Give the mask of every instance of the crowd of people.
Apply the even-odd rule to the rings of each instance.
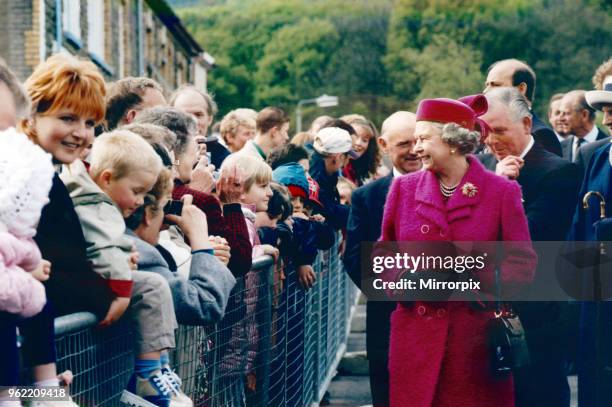
[[[517,241],[612,240],[612,220],[601,219],[598,204],[583,210],[582,199],[588,191],[598,191],[603,199],[610,199],[612,160],[609,136],[595,124],[597,110],[603,111],[603,124],[612,130],[612,59],[599,66],[594,77],[595,91],[571,90],[550,99],[549,128],[532,111],[537,76],[526,63],[513,59],[496,62],[489,68],[484,92],[455,100],[446,98],[421,100],[415,113],[399,110],[385,119],[379,132],[375,124],[360,114],[316,118],[308,131],[290,136],[290,117],[279,107],[233,109],[213,125],[218,108],[210,94],[186,84],[169,95],[153,79],[128,77],[107,84],[94,64],[71,56],[55,55],[40,64],[22,86],[4,63],[0,63],[0,301],[0,386],[22,386],[20,371],[27,367],[33,386],[70,385],[73,372],[57,372],[53,322],[56,317],[80,311],[94,312],[102,329],[125,319],[133,330],[134,371],[121,396],[122,403],[138,406],[193,406],[193,401],[184,393],[169,358],[178,325],[223,324],[230,296],[239,289],[249,293],[242,299],[245,314],[256,312],[259,278],[251,262],[267,254],[278,264],[293,264],[302,289],[309,290],[319,278],[313,266],[318,253],[339,243],[346,271],[357,286],[362,286],[362,243],[377,241]],[[402,406],[570,406],[568,374],[578,372],[580,406],[611,405],[608,357],[592,353],[593,343],[611,338],[606,329],[593,329],[595,324],[611,325],[608,307],[564,302],[515,303],[512,307],[523,323],[531,362],[501,376],[492,371],[487,332],[494,309],[484,303],[367,301],[367,349],[374,406]],[[492,284],[494,271],[503,281],[525,286],[538,278],[537,254],[527,245],[518,245],[504,258],[499,270],[486,269],[480,276],[484,284]],[[249,347],[245,369],[239,371],[247,391],[256,391],[256,347]],[[235,337],[228,340],[222,365],[231,365]],[[231,335],[256,337],[258,331],[249,325]],[[0,406],[20,406],[5,393],[0,393]]]

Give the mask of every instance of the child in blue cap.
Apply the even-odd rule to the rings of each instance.
[[[308,289],[314,284],[316,277],[312,267],[318,251],[327,249],[333,245],[333,229],[319,217],[311,217],[306,214],[306,205],[312,208],[313,204],[310,200],[310,187],[307,175],[303,167],[297,163],[287,163],[276,168],[272,173],[273,180],[286,186],[290,193],[293,210],[292,216],[294,241],[292,258],[298,274],[298,280],[304,288]]]

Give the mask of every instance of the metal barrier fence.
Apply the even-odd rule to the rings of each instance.
[[[318,281],[310,290],[304,291],[299,284],[295,268],[290,264],[274,265],[270,257],[259,258],[244,278],[240,278],[229,299],[225,315],[221,322],[212,326],[180,326],[177,333],[175,350],[171,352],[172,366],[183,380],[183,389],[193,400],[196,406],[224,407],[241,406],[303,406],[318,403],[322,398],[346,347],[350,318],[357,295],[357,289],[343,271],[336,244],[331,250],[319,252],[314,268]],[[134,358],[129,322],[123,321],[105,330],[96,329],[96,318],[90,313],[79,313],[56,318],[56,344],[59,371],[70,368],[75,375],[71,390],[74,401],[82,406],[116,406],[133,370]]]

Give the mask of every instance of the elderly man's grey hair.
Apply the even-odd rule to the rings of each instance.
[[[148,123],[164,127],[174,133],[176,137],[176,142],[174,146],[175,155],[181,155],[186,151],[187,147],[197,133],[197,125],[195,120],[192,116],[181,111],[175,108],[158,106],[144,110],[135,118],[135,123]]]
[[[527,117],[531,119],[533,115],[531,113],[527,99],[514,87],[499,87],[488,90],[485,94],[490,109],[498,105],[502,105],[509,108],[511,115],[511,119],[515,122],[520,121],[524,118]]]
[[[212,95],[205,91],[198,89],[195,85],[186,83],[180,86],[171,96],[170,101],[170,105],[174,107],[177,99],[183,92],[191,90],[199,94],[204,100],[206,104],[206,108],[207,112],[210,118],[214,117],[218,111],[218,106],[214,100]]]
[[[174,151],[177,139],[176,135],[166,127],[147,123],[140,123],[137,122],[119,127],[137,134],[146,140],[151,144],[157,143],[162,145],[169,151]]]

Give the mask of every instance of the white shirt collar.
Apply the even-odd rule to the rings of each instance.
[[[519,157],[522,159],[524,159],[524,158],[529,151],[530,151],[533,146],[535,141],[533,136],[531,134],[530,136],[530,140],[528,144]]]
[[[596,141],[598,133],[598,129],[597,126],[594,125],[591,131],[585,135],[583,139],[588,143],[595,141]],[[578,142],[578,138],[576,137],[574,137],[574,142],[575,144]]]
[[[555,131],[556,132],[554,132],[560,143],[561,142],[563,141],[567,138],[560,135]]]
[[[393,172],[393,177],[398,177],[404,175],[394,166],[393,165],[392,174]]]

